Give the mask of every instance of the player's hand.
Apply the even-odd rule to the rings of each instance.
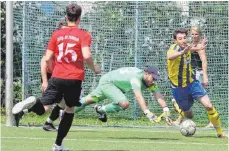
[[[41,88],[42,93],[44,93],[44,92],[46,89],[48,85],[48,82],[43,82]]]
[[[157,119],[157,116],[155,115],[151,112],[150,111],[147,115],[146,113],[146,117],[153,123],[155,123]]]
[[[94,65],[95,72],[94,70],[95,74],[97,74],[101,73],[101,67],[97,65]]]
[[[207,41],[207,37],[204,37],[201,42],[201,44],[206,45],[208,40]]]
[[[207,40],[208,42],[207,37],[204,37],[201,42],[201,45],[200,50],[201,50],[205,49],[207,45]]]
[[[204,77],[203,76],[203,81],[202,84],[204,88],[205,86],[205,89],[208,85],[208,78]]]
[[[167,124],[171,126],[173,122],[171,118],[171,116],[170,111],[166,111],[164,112],[165,114],[165,119]]]
[[[187,53],[191,48],[193,46],[190,45],[186,47],[185,46],[184,50],[181,51],[182,53],[183,54]]]

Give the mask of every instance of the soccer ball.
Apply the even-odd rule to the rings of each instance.
[[[196,130],[196,125],[193,121],[189,119],[190,120],[186,120],[181,123],[180,127],[180,131],[182,135],[187,136],[191,136],[195,134]]]

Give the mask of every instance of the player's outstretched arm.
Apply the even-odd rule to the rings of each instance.
[[[185,47],[182,51],[171,51],[169,50],[167,54],[167,59],[169,60],[173,60],[180,56],[181,55],[182,55],[188,52],[191,48],[191,46],[189,46]]]
[[[136,90],[133,90],[134,93],[137,101],[141,109],[149,120],[154,123],[157,118],[148,108],[145,101],[144,97],[143,97],[141,92]]]
[[[172,125],[172,121],[169,109],[163,96],[158,90],[157,92],[153,92],[153,94],[155,98],[156,99],[163,110],[163,115],[165,118],[168,125]]]

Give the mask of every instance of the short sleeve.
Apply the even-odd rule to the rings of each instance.
[[[86,33],[82,41],[81,46],[84,47],[90,47],[91,46],[92,38],[90,33],[86,32]]]
[[[170,49],[167,51],[167,56],[170,54],[174,53],[174,50]]]
[[[133,91],[134,90],[140,92],[141,92],[141,81],[137,78],[132,78],[130,81],[130,83]]]
[[[179,50],[180,47],[176,44],[172,44],[167,52],[167,56],[170,54],[174,53],[174,52]]]
[[[154,93],[155,92],[159,92],[160,90],[158,86],[158,85],[155,84],[149,88],[150,92]]]

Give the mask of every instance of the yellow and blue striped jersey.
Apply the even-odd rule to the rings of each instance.
[[[173,86],[178,87],[178,86],[185,87],[190,83],[191,83],[195,80],[195,76],[191,66],[191,53],[189,50],[187,53],[177,57],[176,59],[172,60],[167,60],[168,68],[168,72],[169,78]],[[167,56],[168,55],[175,52],[176,51],[180,51],[182,50],[179,46],[178,44],[172,44],[167,52]]]

